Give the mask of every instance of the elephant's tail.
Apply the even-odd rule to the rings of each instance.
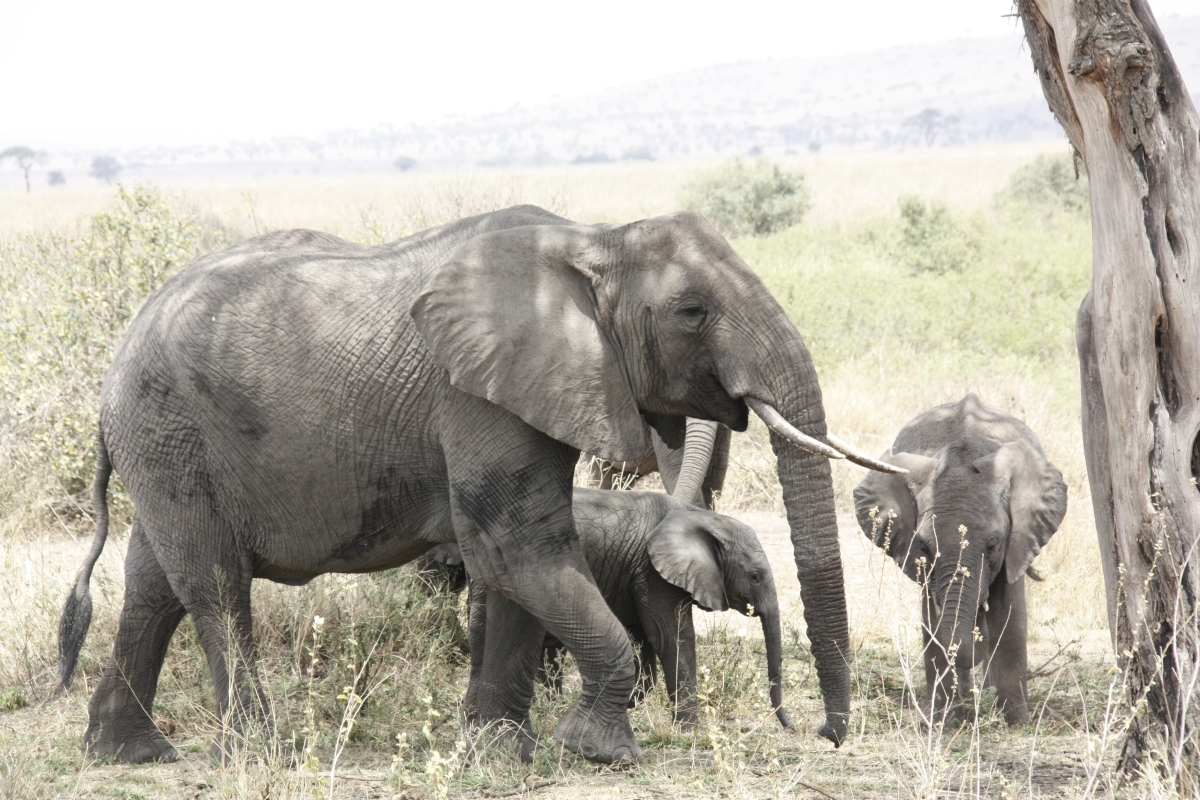
[[[60,682],[58,692],[65,692],[70,686],[74,670],[91,622],[93,606],[90,594],[90,579],[95,565],[104,549],[109,529],[109,517],[107,499],[107,489],[112,470],[102,428],[97,439],[96,469],[93,487],[93,500],[95,516],[95,530],[91,549],[72,590],[68,596],[59,622],[58,639]]]

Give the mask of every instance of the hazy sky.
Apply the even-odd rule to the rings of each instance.
[[[1011,0],[763,0],[668,2],[625,0],[583,3],[544,0],[380,2],[345,0],[324,3],[221,0],[192,3],[133,0],[38,0],[7,4],[0,29],[0,75],[6,76],[0,102],[0,148],[17,143],[48,149],[202,143],[290,134],[317,135],[332,130],[425,120],[449,114],[475,114],[593,91],[610,85],[714,64],[771,58],[818,57],[901,44],[1009,34],[1016,27]],[[1198,13],[1200,0],[1150,0],[1156,14]]]

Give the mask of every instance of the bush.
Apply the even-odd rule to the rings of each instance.
[[[1089,189],[1086,174],[1077,172],[1076,163],[1069,155],[1038,155],[1035,160],[1015,170],[1007,185],[998,198],[999,204],[1003,206],[1063,211],[1077,213],[1090,213]]]
[[[978,259],[981,249],[978,235],[966,225],[955,219],[944,204],[936,202],[928,204],[915,195],[899,199],[901,223],[899,257],[914,274],[930,274],[941,275],[960,272]]]
[[[802,174],[784,171],[777,165],[761,160],[749,165],[738,158],[728,166],[696,178],[685,187],[682,202],[685,208],[699,212],[711,221],[726,236],[766,235],[798,224],[811,206],[809,193]]]
[[[155,190],[140,185],[129,191],[119,187],[114,205],[81,225],[74,236],[60,233],[23,236],[0,242],[0,397],[0,508],[10,505],[21,486],[29,494],[46,490],[76,494],[90,483],[96,429],[99,388],[122,331],[150,293],[214,242],[192,214],[171,208]],[[47,498],[25,497],[26,503]]]

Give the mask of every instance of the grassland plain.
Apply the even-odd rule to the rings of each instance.
[[[395,797],[504,796],[527,792],[536,797],[903,797],[1172,796],[1155,771],[1136,786],[1117,786],[1110,774],[1126,711],[1110,654],[1079,428],[1072,320],[1090,277],[1090,235],[1086,208],[1040,190],[1048,161],[1031,166],[1037,147],[804,156],[786,164],[805,170],[815,206],[805,223],[769,237],[735,239],[734,246],[763,277],[803,332],[817,362],[832,428],[871,450],[883,451],[901,425],[921,410],[972,391],[1029,422],[1070,486],[1068,519],[1037,562],[1047,580],[1030,588],[1033,724],[1008,730],[992,708],[990,690],[978,696],[978,724],[955,730],[925,725],[915,704],[923,690],[915,587],[865,541],[847,512],[860,469],[835,465],[855,657],[852,738],[837,752],[811,733],[820,717],[819,693],[807,650],[773,460],[761,425],[738,437],[721,509],[754,524],[772,557],[788,613],[786,703],[798,730],[781,731],[767,708],[764,657],[753,626],[737,615],[702,615],[702,732],[674,731],[661,690],[633,714],[648,760],[634,769],[599,768],[549,746],[530,767],[521,765],[504,741],[467,738],[456,721],[465,678],[461,598],[427,595],[409,572],[323,577],[300,589],[260,582],[255,588],[256,631],[281,749],[254,740],[230,766],[217,768],[205,752],[217,727],[206,668],[188,621],[175,637],[163,675],[155,716],[182,753],[178,764],[129,767],[91,762],[79,750],[89,690],[110,652],[122,593],[123,535],[114,535],[93,579],[97,613],[73,691],[54,698],[54,635],[62,598],[89,542],[91,508],[80,492],[90,473],[89,441],[98,381],[125,323],[148,291],[194,254],[262,230],[303,225],[373,243],[455,217],[517,202],[534,202],[578,219],[622,221],[672,210],[681,189],[703,164],[614,165],[438,176],[268,178],[242,185],[179,185],[0,197],[0,591],[0,793],[6,797]],[[534,726],[546,733],[579,689],[570,678],[563,697],[538,692]],[[133,509],[117,490],[114,530],[126,529]]]

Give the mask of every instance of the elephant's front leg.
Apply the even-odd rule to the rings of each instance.
[[[629,632],[639,648],[637,663],[638,669],[638,676],[636,688],[628,703],[628,707],[632,709],[643,702],[653,689],[657,681],[657,665],[658,655],[655,649],[640,626],[636,626]]]
[[[1028,663],[1027,646],[1027,617],[1024,575],[1012,584],[1008,583],[1002,569],[990,588],[987,617],[990,682],[997,688],[997,702],[1008,724],[1022,724],[1028,721],[1028,701],[1027,678]]]
[[[935,723],[941,721],[944,707],[939,704],[939,662],[936,651],[937,647],[933,635],[933,620],[938,616],[928,583],[923,583],[921,595],[923,660],[926,680],[926,700],[930,715],[930,721]]]
[[[480,582],[474,579],[468,579],[468,630],[470,653],[470,667],[468,687],[464,702],[465,717],[469,723],[478,723],[478,705],[479,685],[483,677],[487,616],[487,592]]]
[[[567,748],[595,761],[638,760],[641,756],[625,708],[638,673],[627,634],[608,607],[592,577],[574,527],[571,506],[572,477],[578,451],[544,435],[507,412],[481,399],[458,393],[443,423],[442,442],[450,480],[453,526],[469,572],[489,589],[487,650],[492,647],[492,619],[497,607],[490,601],[498,593],[532,615],[512,642],[513,680],[521,684],[494,698],[486,698],[483,685],[477,700],[482,723],[489,718],[525,719],[542,641],[537,621],[561,640],[577,661],[584,684],[581,698],[559,723],[555,735]],[[519,619],[516,609],[507,610]]]
[[[522,760],[531,762],[537,740],[530,725],[529,710],[533,698],[534,676],[542,660],[545,628],[521,606],[495,592],[486,592],[486,635],[481,649],[481,669],[473,672],[468,693],[468,701],[472,706],[473,720],[480,725],[491,724],[514,730],[520,743]]]
[[[674,712],[674,721],[687,731],[693,729],[698,722],[696,651],[691,597],[684,591],[668,583],[656,574],[647,576],[644,598],[639,598],[638,611],[644,633],[657,652],[662,663],[663,675]]]

